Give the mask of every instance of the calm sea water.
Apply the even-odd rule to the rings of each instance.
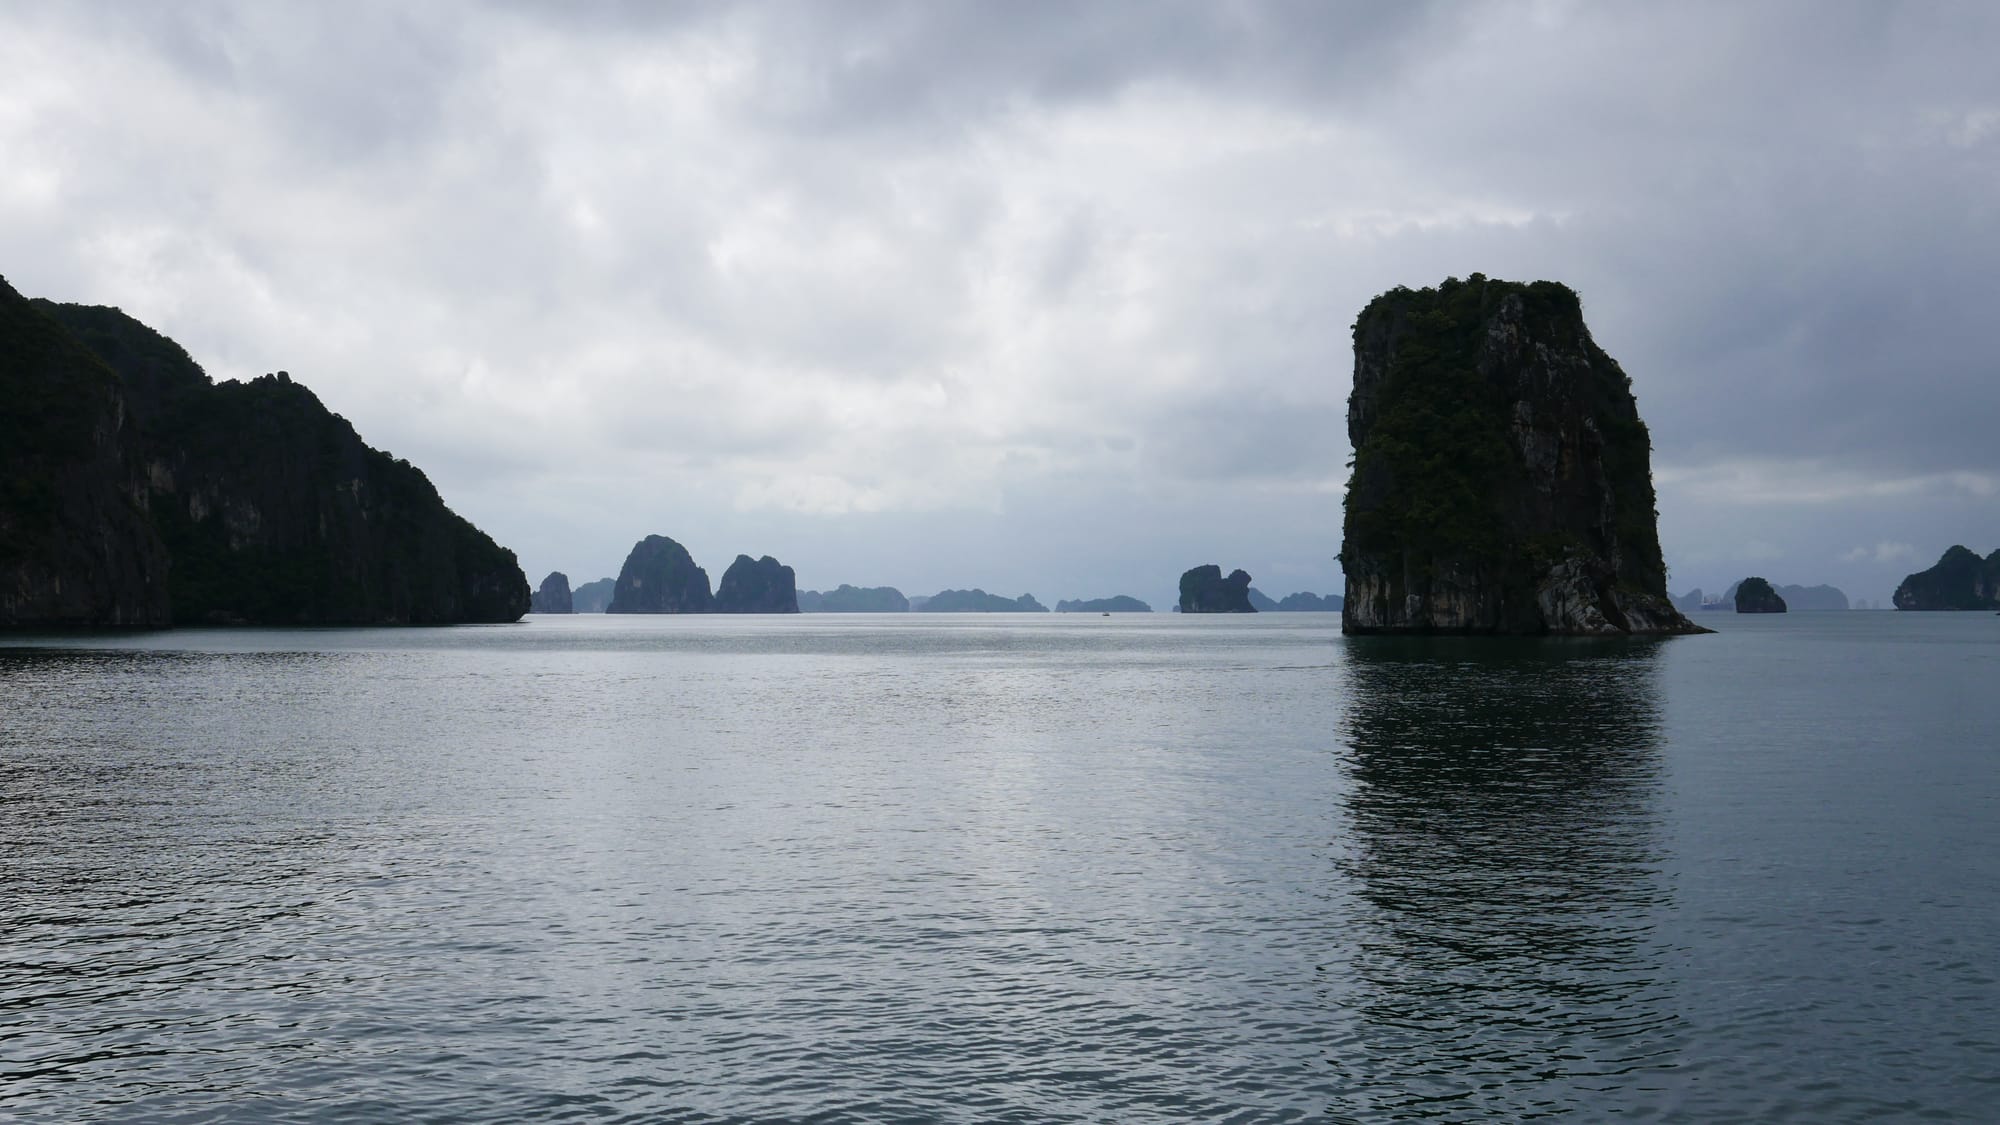
[[[0,642],[0,1118],[176,1121],[1298,1121],[1602,1119],[1733,1121],[1995,1120],[2000,1094],[2000,617],[1850,613],[1719,619],[1720,636],[1616,643],[1342,640],[1333,616],[534,618],[515,626],[429,630],[211,631]]]

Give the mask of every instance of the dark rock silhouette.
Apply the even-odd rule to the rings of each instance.
[[[1650,439],[1623,371],[1591,339],[1574,292],[1552,282],[1510,283],[1475,275],[1431,289],[1389,291],[1367,305],[1354,326],[1355,364],[1348,423],[1356,460],[1347,492],[1342,560],[1346,578],[1342,628],[1349,633],[1701,633],[1667,599],[1650,469]]]
[[[1107,598],[1068,600],[1059,600],[1056,612],[1083,612],[1087,613],[1124,612],[1151,613],[1151,607],[1143,601],[1126,595],[1118,595]]]
[[[572,592],[566,575],[560,572],[551,572],[532,595],[530,613],[568,614],[574,612]]]
[[[843,583],[837,589],[825,592],[805,591],[798,593],[799,611],[808,613],[829,612],[908,612],[912,602],[894,587],[859,588]]]
[[[658,535],[650,535],[637,543],[629,554],[616,581],[607,613],[660,614],[709,613],[713,601],[707,572],[695,564],[686,549],[672,539]]]
[[[1277,610],[1278,602],[1264,594],[1253,586],[1247,592],[1247,598],[1253,610],[1260,612],[1273,612]]]
[[[1047,608],[1036,600],[1031,594],[1023,594],[1017,600],[990,594],[981,589],[976,588],[969,590],[945,589],[925,600],[923,612],[1047,612]]]
[[[144,454],[126,390],[117,375],[69,332],[0,279],[0,450],[5,463],[0,476],[0,626],[163,626],[170,623],[168,556],[149,516]]]
[[[1906,576],[1895,592],[1892,602],[1897,610],[2000,610],[2000,549],[1983,559],[1961,544],[1948,549],[1932,568]]]
[[[725,572],[717,588],[711,607],[713,613],[800,613],[793,568],[781,564],[769,555],[754,560],[740,553]]]
[[[1241,569],[1234,570],[1225,579],[1218,565],[1207,564],[1185,571],[1180,579],[1178,609],[1182,613],[1257,613],[1249,598],[1251,576]]]
[[[1787,613],[1787,604],[1765,578],[1753,576],[1744,579],[1735,586],[1733,602],[1736,613]]]
[[[1772,586],[1779,597],[1786,603],[1788,612],[1848,610],[1852,607],[1843,591],[1829,585],[1805,586],[1790,584]],[[1695,608],[1705,610],[1733,610],[1741,583],[1731,584],[1719,600],[1712,602],[1698,603]],[[1686,608],[1684,599],[1675,599],[1677,607]],[[1698,587],[1693,593],[1697,596],[1701,593]]]
[[[614,594],[616,579],[606,577],[577,587],[572,592],[572,610],[577,613],[602,613],[606,612]]]
[[[364,445],[351,426],[285,373],[217,384],[174,342],[113,308],[29,302],[0,282],[0,360],[9,414],[0,437],[10,456],[10,489],[0,501],[0,524],[21,529],[15,561],[0,563],[0,619],[12,624],[434,624],[517,620],[529,607],[529,589],[514,556],[447,508],[421,470]]]

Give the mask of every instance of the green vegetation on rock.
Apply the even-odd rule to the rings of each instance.
[[[1429,289],[1395,289],[1372,300],[1354,323],[1355,366],[1348,425],[1355,458],[1346,499],[1342,561],[1347,577],[1343,626],[1351,632],[1693,632],[1667,599],[1650,472],[1650,440],[1623,370],[1590,339],[1576,294],[1557,282],[1507,283],[1476,274]]]
[[[1932,568],[1906,576],[1895,592],[1892,602],[1898,610],[2000,610],[2000,549],[1983,559],[1963,545],[1953,545]]]

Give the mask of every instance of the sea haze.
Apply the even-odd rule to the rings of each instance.
[[[0,1108],[38,1119],[776,1121],[1516,1120],[1568,1111],[1585,1120],[1641,1111],[1701,1121],[1979,1119],[2000,1095],[2000,863],[1992,846],[2000,620],[1990,614],[1842,614],[1716,619],[1716,637],[1603,641],[1342,640],[1333,616],[531,617],[522,625],[423,630],[215,630],[0,641]]]

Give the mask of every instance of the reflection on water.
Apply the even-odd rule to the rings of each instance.
[[[1657,800],[1661,717],[1656,682],[1659,643],[1356,638],[1346,644],[1352,781],[1350,873],[1361,906],[1354,966],[1355,1046],[1332,1060],[1341,1077],[1335,1116],[1521,1119],[1603,1104],[1605,1089],[1621,1088],[1643,1103],[1647,1072],[1662,1066],[1675,1030],[1651,919],[1663,908]]]

